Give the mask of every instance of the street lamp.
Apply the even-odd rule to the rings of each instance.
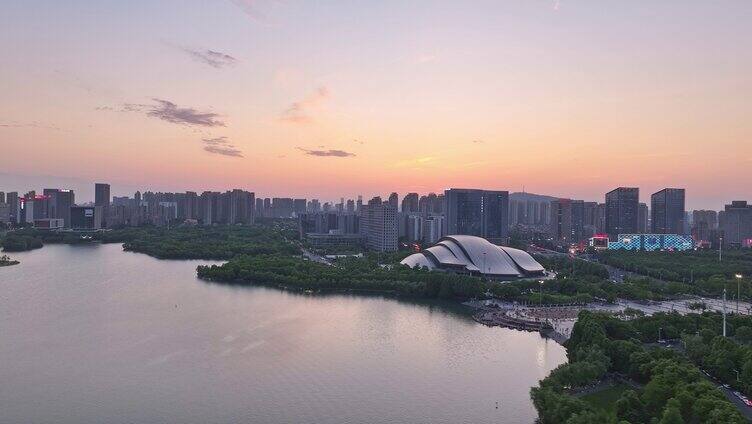
[[[543,287],[544,281],[542,280],[539,281],[540,287],[540,293],[539,304],[541,308],[542,306],[542,301]]]
[[[743,277],[743,275],[738,273],[734,275],[737,280],[737,291],[736,310],[737,315],[739,312],[739,306],[740,288],[740,284]]]
[[[723,261],[722,260],[722,253],[723,237],[719,237],[719,248],[718,252],[719,256],[719,262]]]

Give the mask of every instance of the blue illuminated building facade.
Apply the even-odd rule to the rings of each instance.
[[[690,250],[694,248],[694,240],[689,236],[674,234],[619,234],[616,240],[608,243],[608,250],[642,250],[649,251],[668,250],[679,251]]]

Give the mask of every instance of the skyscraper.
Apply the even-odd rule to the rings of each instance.
[[[9,206],[9,222],[16,224],[20,222],[18,214],[19,214],[19,201],[18,192],[8,192],[6,196],[6,201]]]
[[[505,243],[508,236],[508,211],[509,195],[507,191],[490,191],[474,189],[450,189],[445,191],[445,222],[446,228],[445,235],[473,235],[483,237],[494,243]]]
[[[586,239],[596,234],[598,226],[598,202],[584,202],[583,235]]]
[[[745,201],[732,201],[733,203],[725,205],[724,211],[721,211],[718,216],[719,230],[721,230],[724,244],[734,246],[740,246],[752,244],[752,205]]]
[[[54,199],[50,199],[54,202],[55,212],[56,210],[54,218],[63,219],[63,225],[67,228],[71,228],[71,209],[75,204],[75,196],[73,190],[57,190],[54,194]]]
[[[605,220],[606,232],[611,240],[616,240],[619,234],[633,234],[638,232],[639,188],[627,187],[620,187],[609,192],[605,196]]]
[[[684,234],[685,212],[685,190],[676,188],[665,188],[651,195],[651,232],[657,234]]]
[[[638,232],[643,234],[648,232],[649,226],[648,224],[649,220],[649,210],[648,206],[644,203],[639,203],[638,216]]]
[[[716,211],[712,210],[694,210],[692,213],[692,236],[696,242],[704,241],[708,242],[711,241],[711,232],[718,229],[718,216]]]
[[[550,202],[550,232],[553,237],[558,240],[567,243],[577,243],[584,239],[585,202],[581,200],[562,199],[558,199]]]
[[[100,207],[101,213],[101,225],[104,229],[108,227],[108,222],[110,210],[110,204],[111,200],[110,193],[110,185],[105,183],[95,183],[95,206]]]

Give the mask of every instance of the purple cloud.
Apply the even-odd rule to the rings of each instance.
[[[189,125],[209,127],[225,126],[225,123],[217,119],[221,116],[212,112],[202,112],[190,107],[178,107],[175,103],[165,100],[154,98],[156,105],[152,105],[128,103],[123,104],[121,111],[130,112],[145,112],[147,116],[157,118],[172,123],[182,125]]]
[[[303,152],[307,155],[321,157],[352,157],[357,156],[353,153],[348,152],[341,150],[332,149],[324,150],[312,150],[306,149],[299,147],[296,148]]]
[[[187,48],[183,48],[183,51],[190,55],[195,60],[218,69],[236,64],[237,59],[228,54],[211,50],[204,50],[200,51]]]
[[[203,150],[209,153],[216,154],[233,157],[243,157],[242,151],[238,150],[235,146],[229,143],[227,137],[223,136],[222,137],[210,138],[205,138],[201,140],[204,144]]]

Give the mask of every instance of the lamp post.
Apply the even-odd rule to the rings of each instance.
[[[725,284],[724,282],[723,297],[723,336],[725,339],[726,335],[726,289]]]
[[[722,260],[722,251],[723,237],[719,237],[719,262],[723,261]]]
[[[539,281],[540,286],[540,290],[539,303],[540,307],[542,307],[542,301],[543,287],[544,281],[542,280]]]
[[[740,288],[740,284],[743,277],[743,275],[741,274],[735,274],[735,278],[737,279],[737,290],[736,309],[736,313],[739,314],[739,306]]]

